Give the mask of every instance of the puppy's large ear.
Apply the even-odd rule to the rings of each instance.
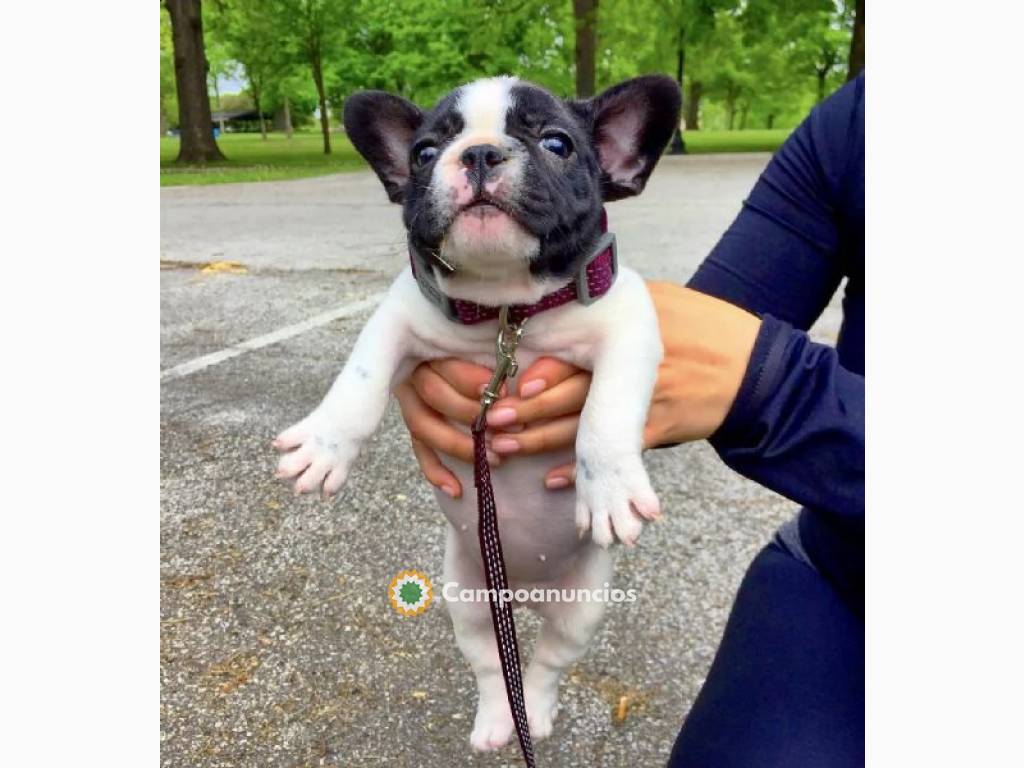
[[[629,80],[609,88],[586,103],[591,123],[592,139],[602,171],[603,198],[609,201],[640,194],[679,122],[681,95],[677,82],[666,76],[648,75]]]
[[[382,182],[390,200],[398,203],[402,202],[410,173],[409,156],[412,136],[423,120],[423,112],[412,103],[400,97],[381,91],[363,91],[352,95],[345,101],[343,119],[347,135],[361,155],[367,160]]]

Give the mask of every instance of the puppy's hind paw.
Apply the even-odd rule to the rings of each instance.
[[[510,713],[506,708],[506,712],[492,711],[488,712],[478,711],[470,738],[471,747],[477,752],[485,752],[497,750],[509,743],[514,731],[514,724]]]
[[[544,739],[551,735],[558,708],[556,695],[537,694],[532,691],[526,691],[526,704],[527,716],[532,740],[536,742]]]

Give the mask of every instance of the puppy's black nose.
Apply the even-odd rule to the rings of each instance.
[[[468,169],[484,172],[506,161],[507,156],[499,147],[489,144],[469,146],[461,155],[461,162]]]

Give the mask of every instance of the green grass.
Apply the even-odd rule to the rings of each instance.
[[[757,129],[755,130],[729,131],[690,131],[685,133],[687,152],[694,154],[775,151],[788,137],[793,129]]]
[[[179,143],[177,138],[161,138],[160,155],[161,169],[160,186],[189,185],[293,179],[364,169],[366,164],[343,135],[332,134],[332,155],[323,155],[320,133],[296,133],[290,140],[281,134],[271,133],[266,142],[257,134],[227,134],[217,140],[221,150],[228,158],[226,162],[205,166],[178,166],[174,163]],[[685,136],[688,152],[695,154],[734,152],[775,151],[789,135],[790,129],[722,131],[703,131],[687,132]]]
[[[186,185],[264,181],[302,178],[367,168],[366,164],[343,135],[331,134],[332,155],[323,154],[322,136],[318,133],[297,133],[289,140],[282,134],[271,133],[264,142],[259,134],[223,134],[218,140],[218,145],[228,161],[205,166],[178,166],[174,164],[180,141],[176,138],[161,137],[160,144],[161,186]]]

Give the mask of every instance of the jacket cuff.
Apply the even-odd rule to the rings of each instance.
[[[783,363],[792,335],[793,327],[789,324],[765,313],[753,347],[750,359],[737,396],[723,423],[708,440],[717,451],[743,445],[756,444],[761,440],[763,428],[757,417],[764,404],[775,390],[784,371]]]

